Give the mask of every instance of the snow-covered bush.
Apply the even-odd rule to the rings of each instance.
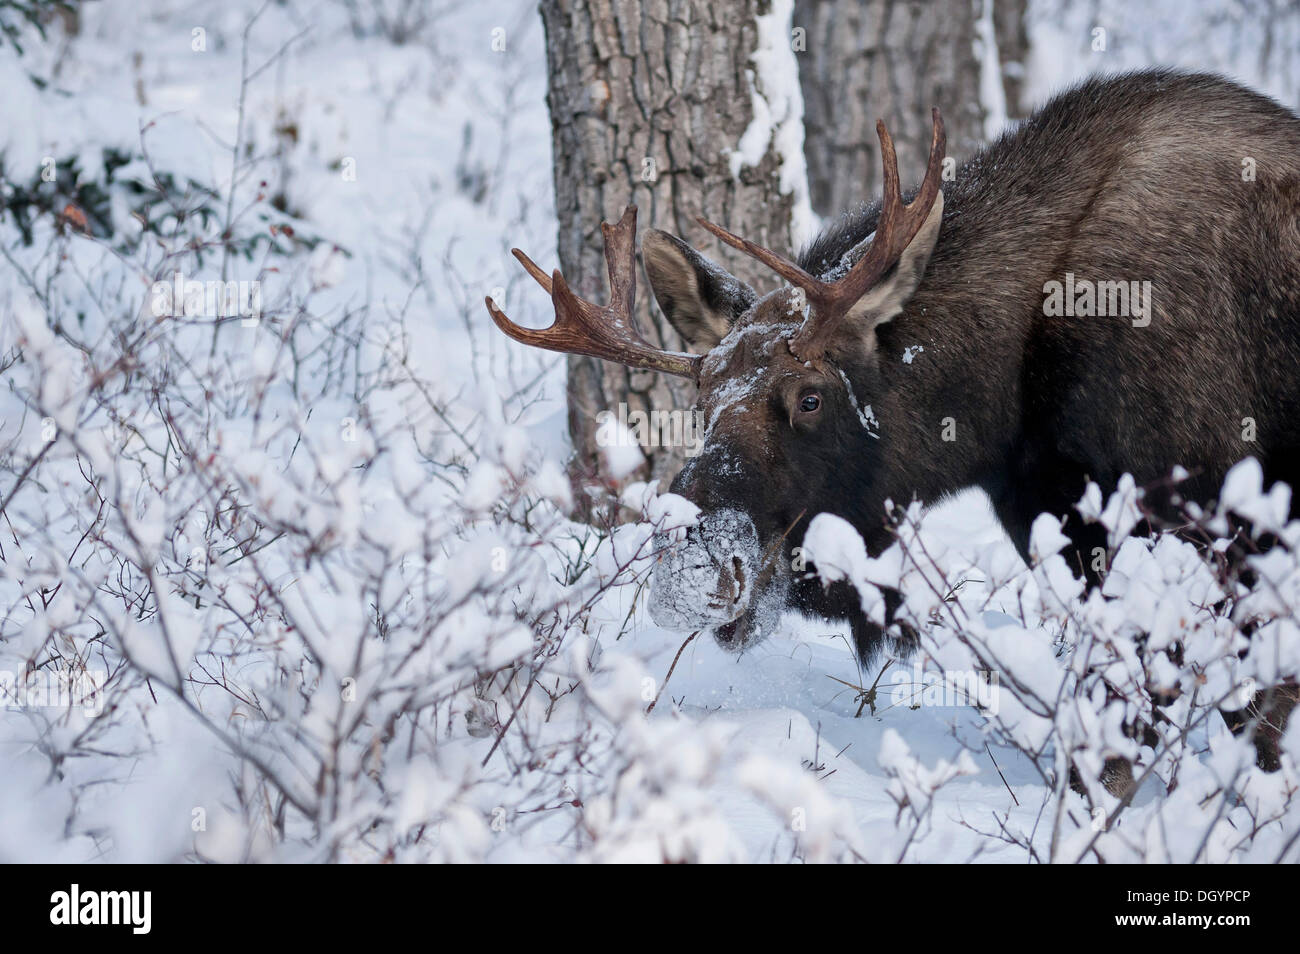
[[[1136,489],[1082,507],[1114,532],[1105,588],[1086,597],[1060,558],[1060,528],[1041,522],[1030,569],[999,534],[946,534],[912,509],[891,551],[868,561],[857,536],[825,515],[814,520],[806,547],[820,573],[853,579],[870,613],[884,612],[875,584],[899,587],[922,644],[916,672],[860,673],[830,623],[793,619],[737,660],[707,638],[660,632],[645,613],[656,534],[672,536],[695,517],[690,506],[645,484],[622,488],[623,526],[572,522],[574,489],[565,473],[563,361],[512,346],[489,330],[482,296],[507,300],[511,316],[538,327],[550,319],[507,253],[511,243],[545,252],[554,237],[541,33],[532,4],[422,4],[158,2],[142,13],[127,4],[78,4],[75,37],[25,2],[0,5],[0,84],[19,123],[0,129],[0,851],[5,860],[669,861],[1198,860],[1297,860],[1297,728],[1282,737],[1278,773],[1261,773],[1247,735],[1231,736],[1217,713],[1297,674],[1295,536],[1282,496],[1245,464],[1225,489],[1224,505],[1285,542],[1247,557],[1258,583],[1226,576],[1180,537],[1124,538],[1140,513]],[[1120,756],[1133,762],[1137,793],[1116,797],[1096,780]],[[931,673],[974,676],[954,698]],[[1229,531],[1218,513],[1199,516],[1210,536]],[[1155,749],[1138,745],[1137,725],[1156,733]]]
[[[1043,805],[1030,830],[1004,817],[982,834],[1017,845],[1041,861],[1198,862],[1294,860],[1300,821],[1300,720],[1292,720],[1276,746],[1276,772],[1257,766],[1255,735],[1268,735],[1300,678],[1300,548],[1300,521],[1287,521],[1291,491],[1281,483],[1265,489],[1260,465],[1251,457],[1228,474],[1217,512],[1206,514],[1189,503],[1183,525],[1146,536],[1129,535],[1140,520],[1158,521],[1143,505],[1143,492],[1127,477],[1105,505],[1094,484],[1079,505],[1080,514],[1106,527],[1109,545],[1103,586],[1087,594],[1060,552],[1068,542],[1056,519],[1043,514],[1035,524],[1030,547],[1034,565],[1008,564],[1001,548],[935,550],[918,537],[919,509],[912,507],[898,527],[897,543],[877,559],[868,558],[858,535],[841,519],[821,514],[811,526],[805,548],[824,580],[849,579],[859,588],[864,608],[883,620],[882,585],[900,589],[905,598],[904,617],[920,631],[924,664],[944,676],[981,673],[983,685],[969,696],[985,715],[981,733],[965,743],[977,753],[990,741],[1021,754],[1042,778]],[[1241,735],[1230,732],[1221,711],[1246,714]],[[1245,556],[1218,560],[1232,548]]]
[[[728,860],[747,856],[745,844],[721,815],[711,787],[754,788],[751,755],[724,725],[697,725],[665,700],[652,722],[645,717],[663,691],[626,643],[649,572],[655,531],[672,533],[689,509],[640,485],[624,495],[646,523],[602,528],[575,524],[562,455],[535,440],[536,422],[555,415],[557,365],[480,339],[482,295],[513,296],[515,278],[466,275],[502,258],[499,237],[548,220],[530,201],[549,172],[504,153],[519,66],[496,68],[487,13],[460,24],[483,35],[482,60],[460,103],[441,86],[446,64],[415,43],[375,37],[392,69],[364,95],[402,98],[428,84],[465,123],[464,149],[439,161],[424,211],[348,130],[338,101],[297,100],[258,84],[292,41],[306,45],[298,68],[336,68],[328,53],[300,40],[292,4],[233,21],[214,3],[199,28],[163,11],[137,28],[175,46],[155,67],[164,78],[214,52],[236,73],[212,81],[237,108],[203,144],[204,125],[87,114],[81,98],[58,96],[23,74],[62,71],[62,84],[102,82],[102,74],[33,43],[10,81],[36,114],[61,111],[64,134],[50,163],[40,129],[2,143],[4,185],[0,424],[0,560],[0,820],[5,858],[126,861],[595,859]],[[846,823],[814,815],[790,827],[782,849],[830,859]],[[498,237],[429,232],[446,207]],[[83,36],[115,35],[129,25],[100,8],[87,10]],[[796,792],[805,772],[793,751],[763,775]],[[139,77],[122,77],[121,100],[163,95]],[[352,34],[341,4],[332,28]],[[391,222],[391,209],[410,207],[411,220]],[[502,156],[483,156],[496,136]]]

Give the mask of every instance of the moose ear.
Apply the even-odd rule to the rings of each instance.
[[[751,288],[696,251],[679,238],[659,230],[648,230],[642,241],[643,261],[656,301],[667,319],[694,353],[704,353],[716,346],[729,331],[735,320],[752,306],[757,296]]]
[[[926,219],[913,239],[904,250],[891,274],[876,285],[852,306],[846,315],[845,326],[865,334],[899,314],[919,284],[937,241],[941,226],[944,194],[940,191]]]

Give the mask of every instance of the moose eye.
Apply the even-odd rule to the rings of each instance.
[[[800,399],[799,406],[800,411],[804,413],[815,413],[820,409],[821,403],[820,395],[814,392],[804,394]]]

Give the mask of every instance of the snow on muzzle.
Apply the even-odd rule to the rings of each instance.
[[[658,559],[651,584],[650,615],[658,625],[675,630],[688,630],[728,623],[740,618],[750,602],[761,559],[761,552],[755,528],[748,515],[736,510],[723,510],[701,515],[697,525],[688,531],[684,541],[673,542],[667,534],[657,534],[654,541]]]

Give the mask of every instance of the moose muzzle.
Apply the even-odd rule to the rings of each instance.
[[[672,543],[666,535],[657,536],[655,543],[658,556],[651,587],[650,607],[652,618],[659,625],[676,631],[718,626],[738,619],[746,610],[750,602],[759,568],[761,553],[755,527],[748,515],[736,510],[723,510],[702,515],[697,525],[689,530],[684,541]]]

